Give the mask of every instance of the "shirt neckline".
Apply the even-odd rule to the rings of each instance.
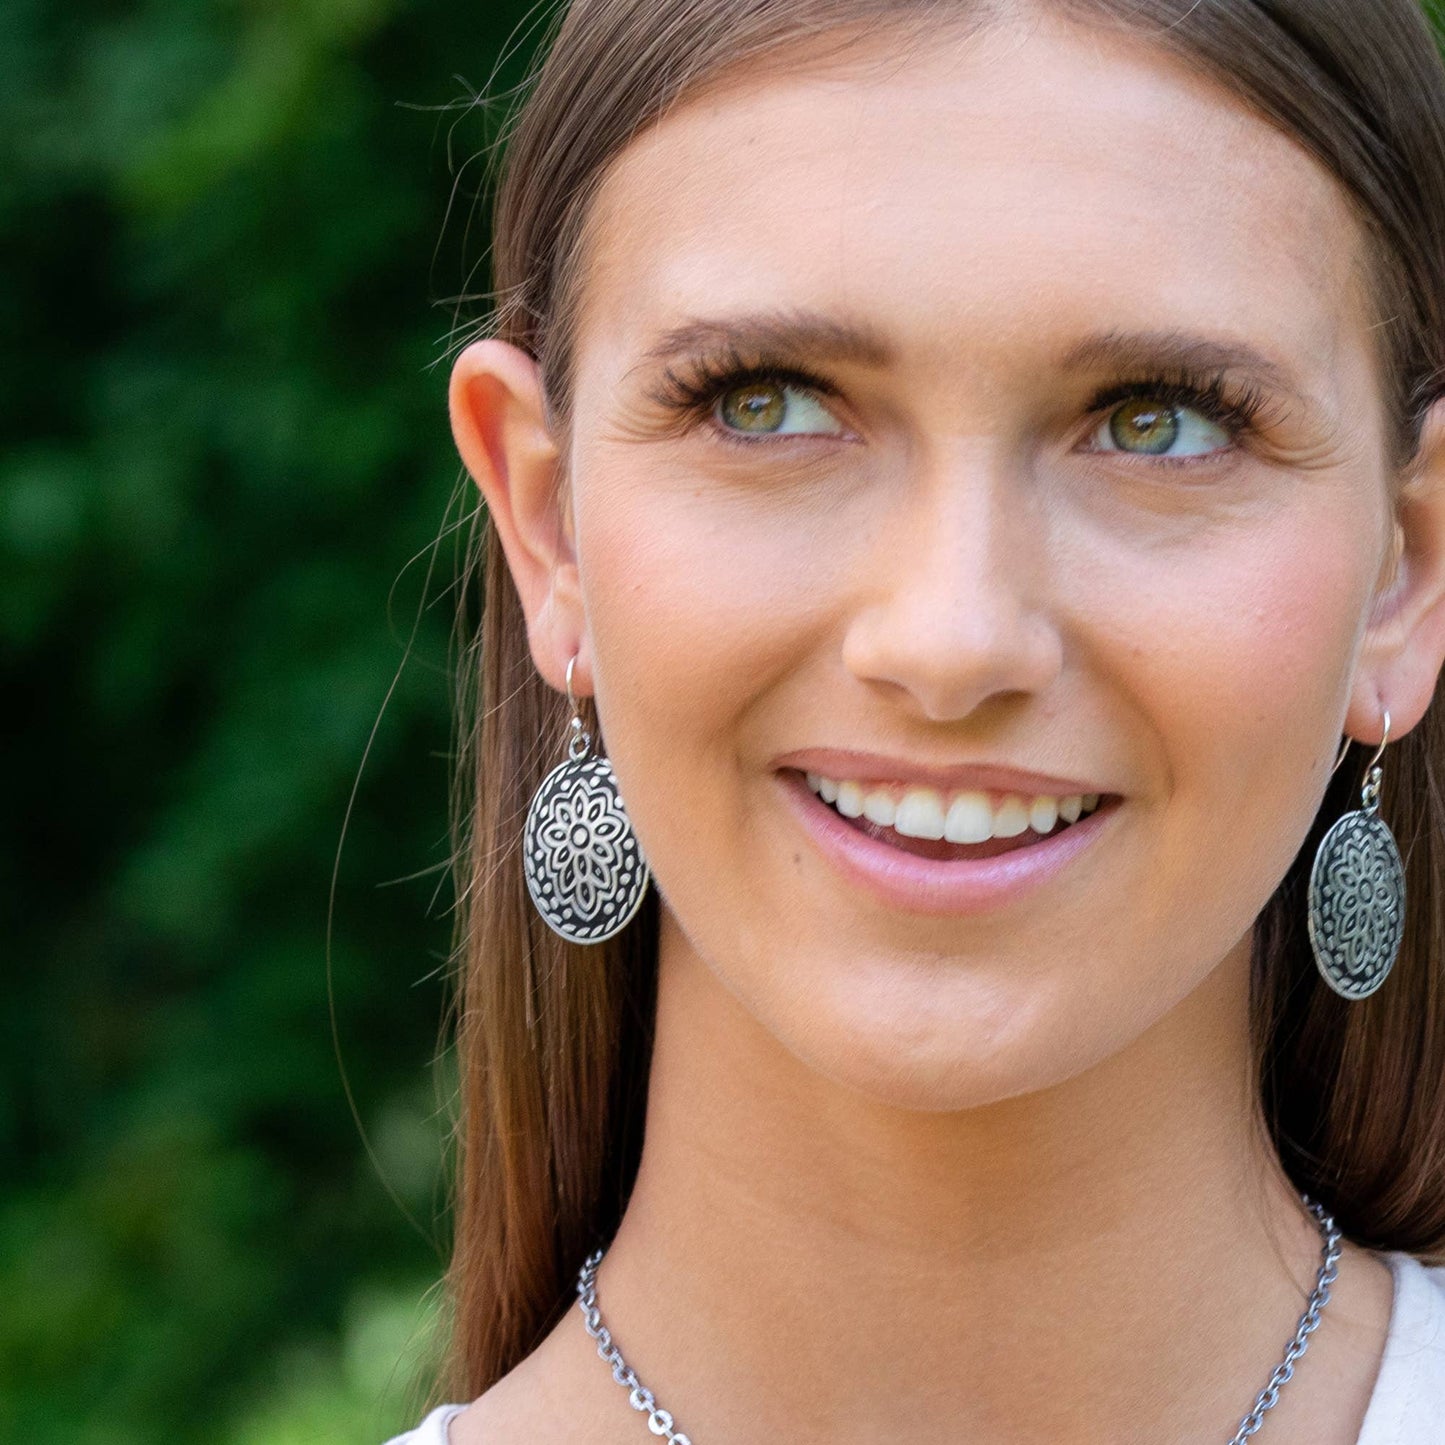
[[[1426,1367],[1440,1358],[1436,1351],[1442,1344],[1442,1320],[1433,1317],[1437,1307],[1422,1263],[1412,1255],[1399,1250],[1381,1254],[1391,1269],[1394,1291],[1383,1354],[1357,1445],[1396,1445],[1410,1438],[1404,1433],[1409,1422],[1409,1412],[1418,1406],[1423,1393]]]

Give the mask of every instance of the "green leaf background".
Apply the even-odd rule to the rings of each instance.
[[[440,1043],[450,936],[447,883],[452,541],[426,582],[432,548],[469,494],[446,427],[445,390],[452,328],[479,314],[448,299],[483,285],[483,150],[497,122],[468,100],[521,80],[531,28],[523,3],[404,0],[4,0],[0,7],[0,577],[6,820],[0,888],[0,1440],[63,1445],[374,1445],[419,1416],[433,1369],[447,1233],[443,1163],[452,1089]]]

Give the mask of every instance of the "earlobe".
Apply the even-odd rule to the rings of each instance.
[[[464,464],[482,492],[503,547],[526,617],[530,647],[539,672],[560,691],[568,660],[580,651],[583,623],[571,529],[564,514],[563,468],[557,446],[546,425],[545,400],[538,363],[521,349],[499,340],[487,339],[468,345],[453,365],[448,398],[452,434]]]
[[[1397,561],[1377,601],[1361,652],[1355,690],[1346,723],[1347,731],[1362,742],[1378,742],[1383,728],[1383,707],[1390,708],[1393,742],[1416,726],[1431,703],[1445,658],[1445,401],[1443,397],[1432,406],[1422,426],[1420,443],[1396,507]]]

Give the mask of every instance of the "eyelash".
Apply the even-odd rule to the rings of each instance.
[[[1096,392],[1086,407],[1088,415],[1106,413],[1130,400],[1146,399],[1170,406],[1188,407],[1224,429],[1234,443],[1259,429],[1268,401],[1258,386],[1229,383],[1226,372],[1202,373],[1178,367],[1110,384]],[[680,416],[696,420],[710,419],[719,398],[739,386],[761,383],[793,386],[819,397],[837,397],[838,389],[820,377],[798,368],[765,359],[751,363],[735,350],[714,357],[697,359],[684,374],[668,367],[651,400]],[[713,432],[727,444],[750,446],[768,441],[766,436],[751,437],[716,426]],[[1183,465],[1201,459],[1158,457],[1149,458],[1155,465]]]
[[[801,369],[765,360],[749,363],[734,349],[716,356],[696,359],[685,374],[667,367],[661,383],[651,397],[655,403],[686,418],[705,419],[710,416],[718,400],[729,391],[746,384],[767,383],[793,386],[820,397],[837,396],[837,389],[823,379]],[[764,438],[751,438],[717,427],[718,436],[726,442],[747,446],[754,445]]]

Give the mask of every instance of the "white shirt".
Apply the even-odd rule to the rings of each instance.
[[[1445,1267],[1427,1268],[1411,1255],[1391,1252],[1383,1256],[1393,1269],[1395,1290],[1384,1355],[1357,1445],[1441,1445],[1445,1438]],[[449,1445],[448,1423],[466,1407],[458,1403],[438,1406],[414,1430],[394,1438],[385,1445]],[[1309,1378],[1305,1362],[1298,1367],[1303,1379]]]

